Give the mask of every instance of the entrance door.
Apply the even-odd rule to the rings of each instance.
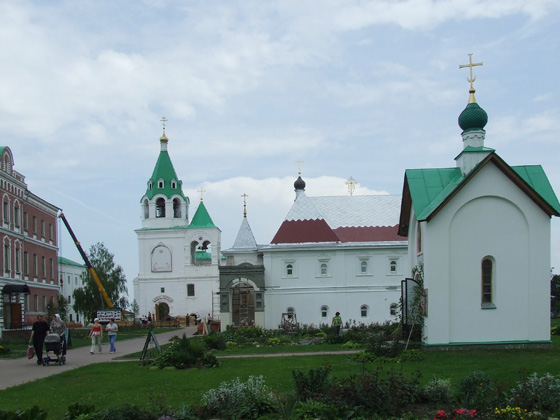
[[[232,289],[232,320],[234,325],[239,326],[248,326],[254,324],[255,315],[254,288],[246,282],[243,282],[236,285]]]
[[[9,329],[22,329],[22,305],[19,303],[8,303],[4,302],[4,314],[5,312],[4,321],[4,328]]]
[[[166,320],[170,312],[168,304],[164,302],[162,302],[158,304],[157,303],[156,307],[155,316],[158,321]]]

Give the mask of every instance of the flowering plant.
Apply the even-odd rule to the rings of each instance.
[[[458,418],[476,418],[476,410],[474,409],[469,410],[464,408],[454,409],[451,412],[447,413],[443,410],[439,410],[436,414],[434,420],[452,420]]]
[[[538,413],[532,413],[525,409],[521,409],[520,407],[511,407],[507,406],[506,408],[495,408],[495,417],[502,419],[523,420],[544,418]]]
[[[6,347],[0,345],[0,355],[6,354],[10,352],[10,349]]]

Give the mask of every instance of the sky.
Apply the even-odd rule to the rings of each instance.
[[[222,250],[232,246],[243,218],[243,194],[247,194],[247,215],[257,243],[269,244],[295,199],[293,184],[300,168],[308,196],[348,194],[346,182],[352,176],[358,183],[354,194],[401,194],[406,169],[456,166],[454,159],[463,148],[457,117],[468,103],[469,71],[458,67],[472,60],[484,64],[473,68],[477,102],[489,114],[485,143],[510,165],[542,165],[556,193],[560,195],[559,135],[560,2],[554,0],[381,0],[188,1],[172,0],[19,1],[0,0],[0,136],[14,154],[14,169],[25,176],[29,190],[62,209],[85,250],[102,241],[114,256],[115,263],[123,267],[132,297],[132,281],[138,274],[138,249],[135,229],[141,228],[140,203],[160,152],[161,120],[165,115],[169,154],[191,204],[188,215],[194,215],[202,193],[205,206],[222,233]],[[560,274],[560,220],[553,217],[551,266]],[[61,256],[82,262],[62,223],[59,228]]]

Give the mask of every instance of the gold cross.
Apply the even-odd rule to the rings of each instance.
[[[162,123],[164,134],[165,132],[166,122],[168,121],[164,115],[160,121],[162,122]]]
[[[245,218],[247,216],[246,209],[246,197],[247,197],[249,196],[245,193],[240,196],[243,197],[244,205],[244,212],[243,214]]]
[[[353,179],[352,175],[345,183],[348,187],[348,191],[351,196],[352,196],[355,189],[356,184],[357,186],[357,181]]]
[[[473,77],[473,73],[472,68],[475,66],[482,66],[484,62],[476,63],[472,63],[472,53],[469,54],[469,64],[463,65],[459,65],[459,68],[464,68],[469,67],[470,69],[470,78],[467,78],[467,81],[471,84],[470,88],[473,89],[473,83],[476,79],[476,76]]]
[[[297,158],[299,159],[295,162],[298,163],[298,174],[301,175],[301,163],[303,163],[303,160],[302,162],[301,158]]]
[[[203,190],[202,185],[199,190],[196,191],[199,192],[201,195],[200,201],[203,202],[203,193],[207,191]]]

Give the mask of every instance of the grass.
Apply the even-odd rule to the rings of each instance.
[[[361,372],[363,367],[346,355],[303,355],[284,357],[266,357],[221,359],[221,367],[212,369],[174,370],[152,370],[139,365],[138,361],[96,364],[61,373],[50,377],[0,391],[0,407],[5,410],[22,409],[38,405],[49,413],[49,419],[62,419],[69,405],[75,402],[94,405],[98,409],[129,403],[145,407],[164,398],[169,406],[175,407],[198,402],[203,393],[237,377],[246,380],[249,376],[264,375],[268,386],[278,393],[292,392],[294,388],[292,369],[306,370],[328,364],[333,368],[331,376],[345,377],[352,374]],[[422,373],[421,383],[425,384],[434,377],[449,379],[455,386],[464,377],[476,370],[482,370],[506,385],[511,385],[532,372],[560,375],[560,336],[552,336],[553,348],[548,350],[479,350],[424,353],[424,360],[397,364],[387,363],[383,365],[383,370],[396,369],[408,374]],[[243,348],[232,351],[216,352],[216,355],[299,352],[333,350],[341,350],[341,345],[323,345],[285,346]],[[366,369],[374,369],[377,365],[369,364]],[[139,335],[144,335],[146,330],[138,330]],[[85,339],[84,345],[89,345],[89,340]]]
[[[249,376],[264,375],[268,386],[279,393],[294,391],[291,369],[307,369],[328,364],[333,367],[332,376],[344,377],[361,371],[362,367],[347,355],[318,355],[281,357],[222,359],[220,368],[197,370],[152,370],[140,366],[138,362],[105,363],[93,365],[65,372],[26,384],[0,391],[0,407],[7,409],[25,408],[37,405],[49,412],[49,419],[61,419],[71,403],[78,402],[95,405],[99,409],[127,402],[145,407],[149,406],[151,400],[156,400],[164,395],[168,404],[174,407],[197,402],[205,391],[218,387],[222,381],[228,381],[238,377],[245,381]],[[435,376],[449,379],[456,385],[462,378],[476,370],[483,370],[500,381],[509,384],[516,382],[520,377],[533,372],[560,375],[560,336],[553,336],[554,347],[550,350],[478,350],[459,352],[440,352],[426,353],[423,361],[398,364],[387,363],[383,365],[383,369],[395,369],[412,374],[418,371],[422,372],[422,382],[426,383]],[[266,352],[276,348],[260,348]],[[373,369],[376,365],[368,365],[368,369]]]

